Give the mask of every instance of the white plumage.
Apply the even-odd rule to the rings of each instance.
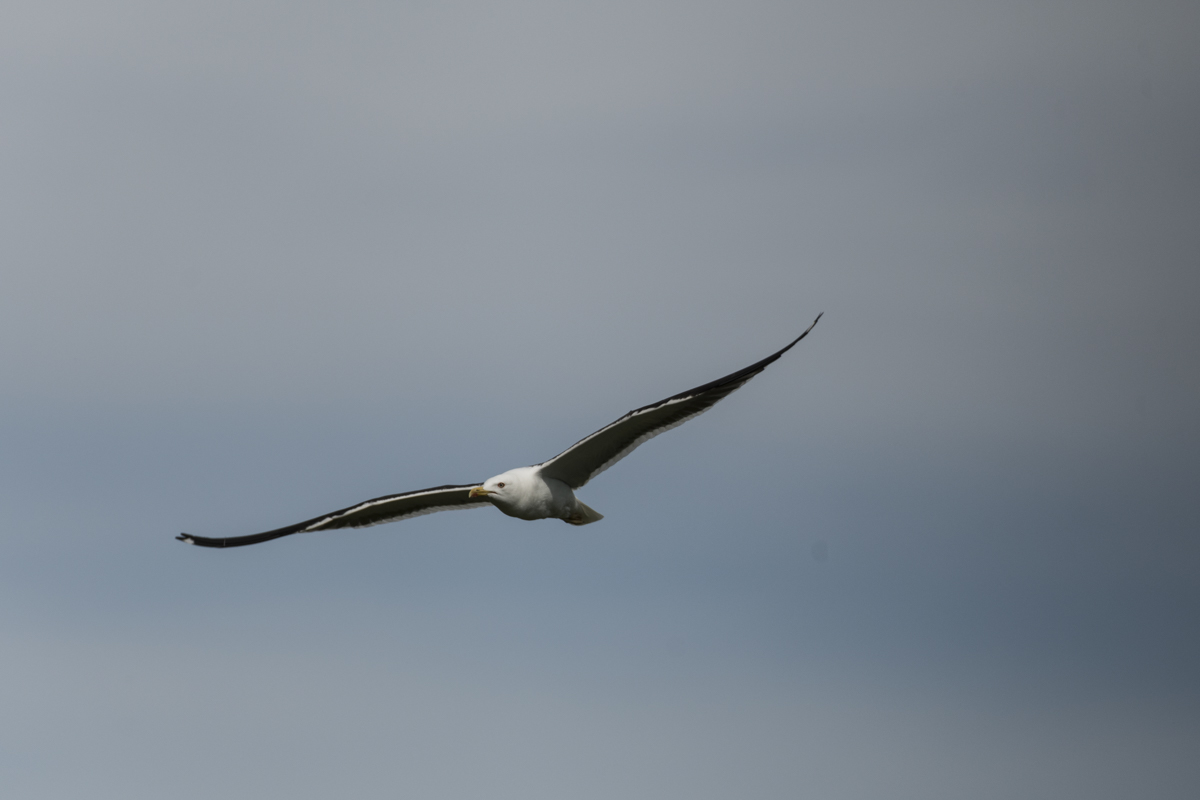
[[[541,464],[509,470],[480,484],[448,485],[372,499],[310,520],[263,533],[229,538],[211,538],[182,534],[176,537],[183,542],[208,547],[225,548],[257,543],[297,533],[370,526],[444,510],[479,508],[490,504],[509,516],[530,520],[553,518],[581,526],[604,518],[577,498],[573,493],[644,442],[704,412],[752,379],[806,336],[820,318],[820,314],[811,326],[785,347],[758,362],[722,378],[630,412]]]

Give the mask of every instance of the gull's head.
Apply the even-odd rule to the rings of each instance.
[[[489,479],[482,484],[471,489],[468,497],[484,497],[493,501],[506,499],[511,493],[516,478],[508,472]]]

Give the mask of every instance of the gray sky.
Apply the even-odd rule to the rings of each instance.
[[[1200,13],[1194,3],[1014,2],[650,3],[6,3],[0,17],[0,349],[0,781],[20,798],[494,797],[499,798],[1193,798],[1200,789],[1198,461],[1200,244]],[[583,529],[512,520],[493,511],[439,515],[353,533],[302,536],[226,553],[179,546],[174,533],[253,533],[389,492],[478,479],[549,456],[628,410],[748,365],[794,337],[821,310],[827,315],[803,344],[711,413],[650,443],[580,493],[606,520]]]

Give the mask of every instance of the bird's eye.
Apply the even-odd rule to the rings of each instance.
[[[501,482],[497,484],[498,488],[504,488],[505,484],[504,482]]]

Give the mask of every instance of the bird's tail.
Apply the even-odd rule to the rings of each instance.
[[[577,513],[571,517],[564,520],[570,524],[581,526],[603,519],[603,515],[597,512],[576,498]]]

